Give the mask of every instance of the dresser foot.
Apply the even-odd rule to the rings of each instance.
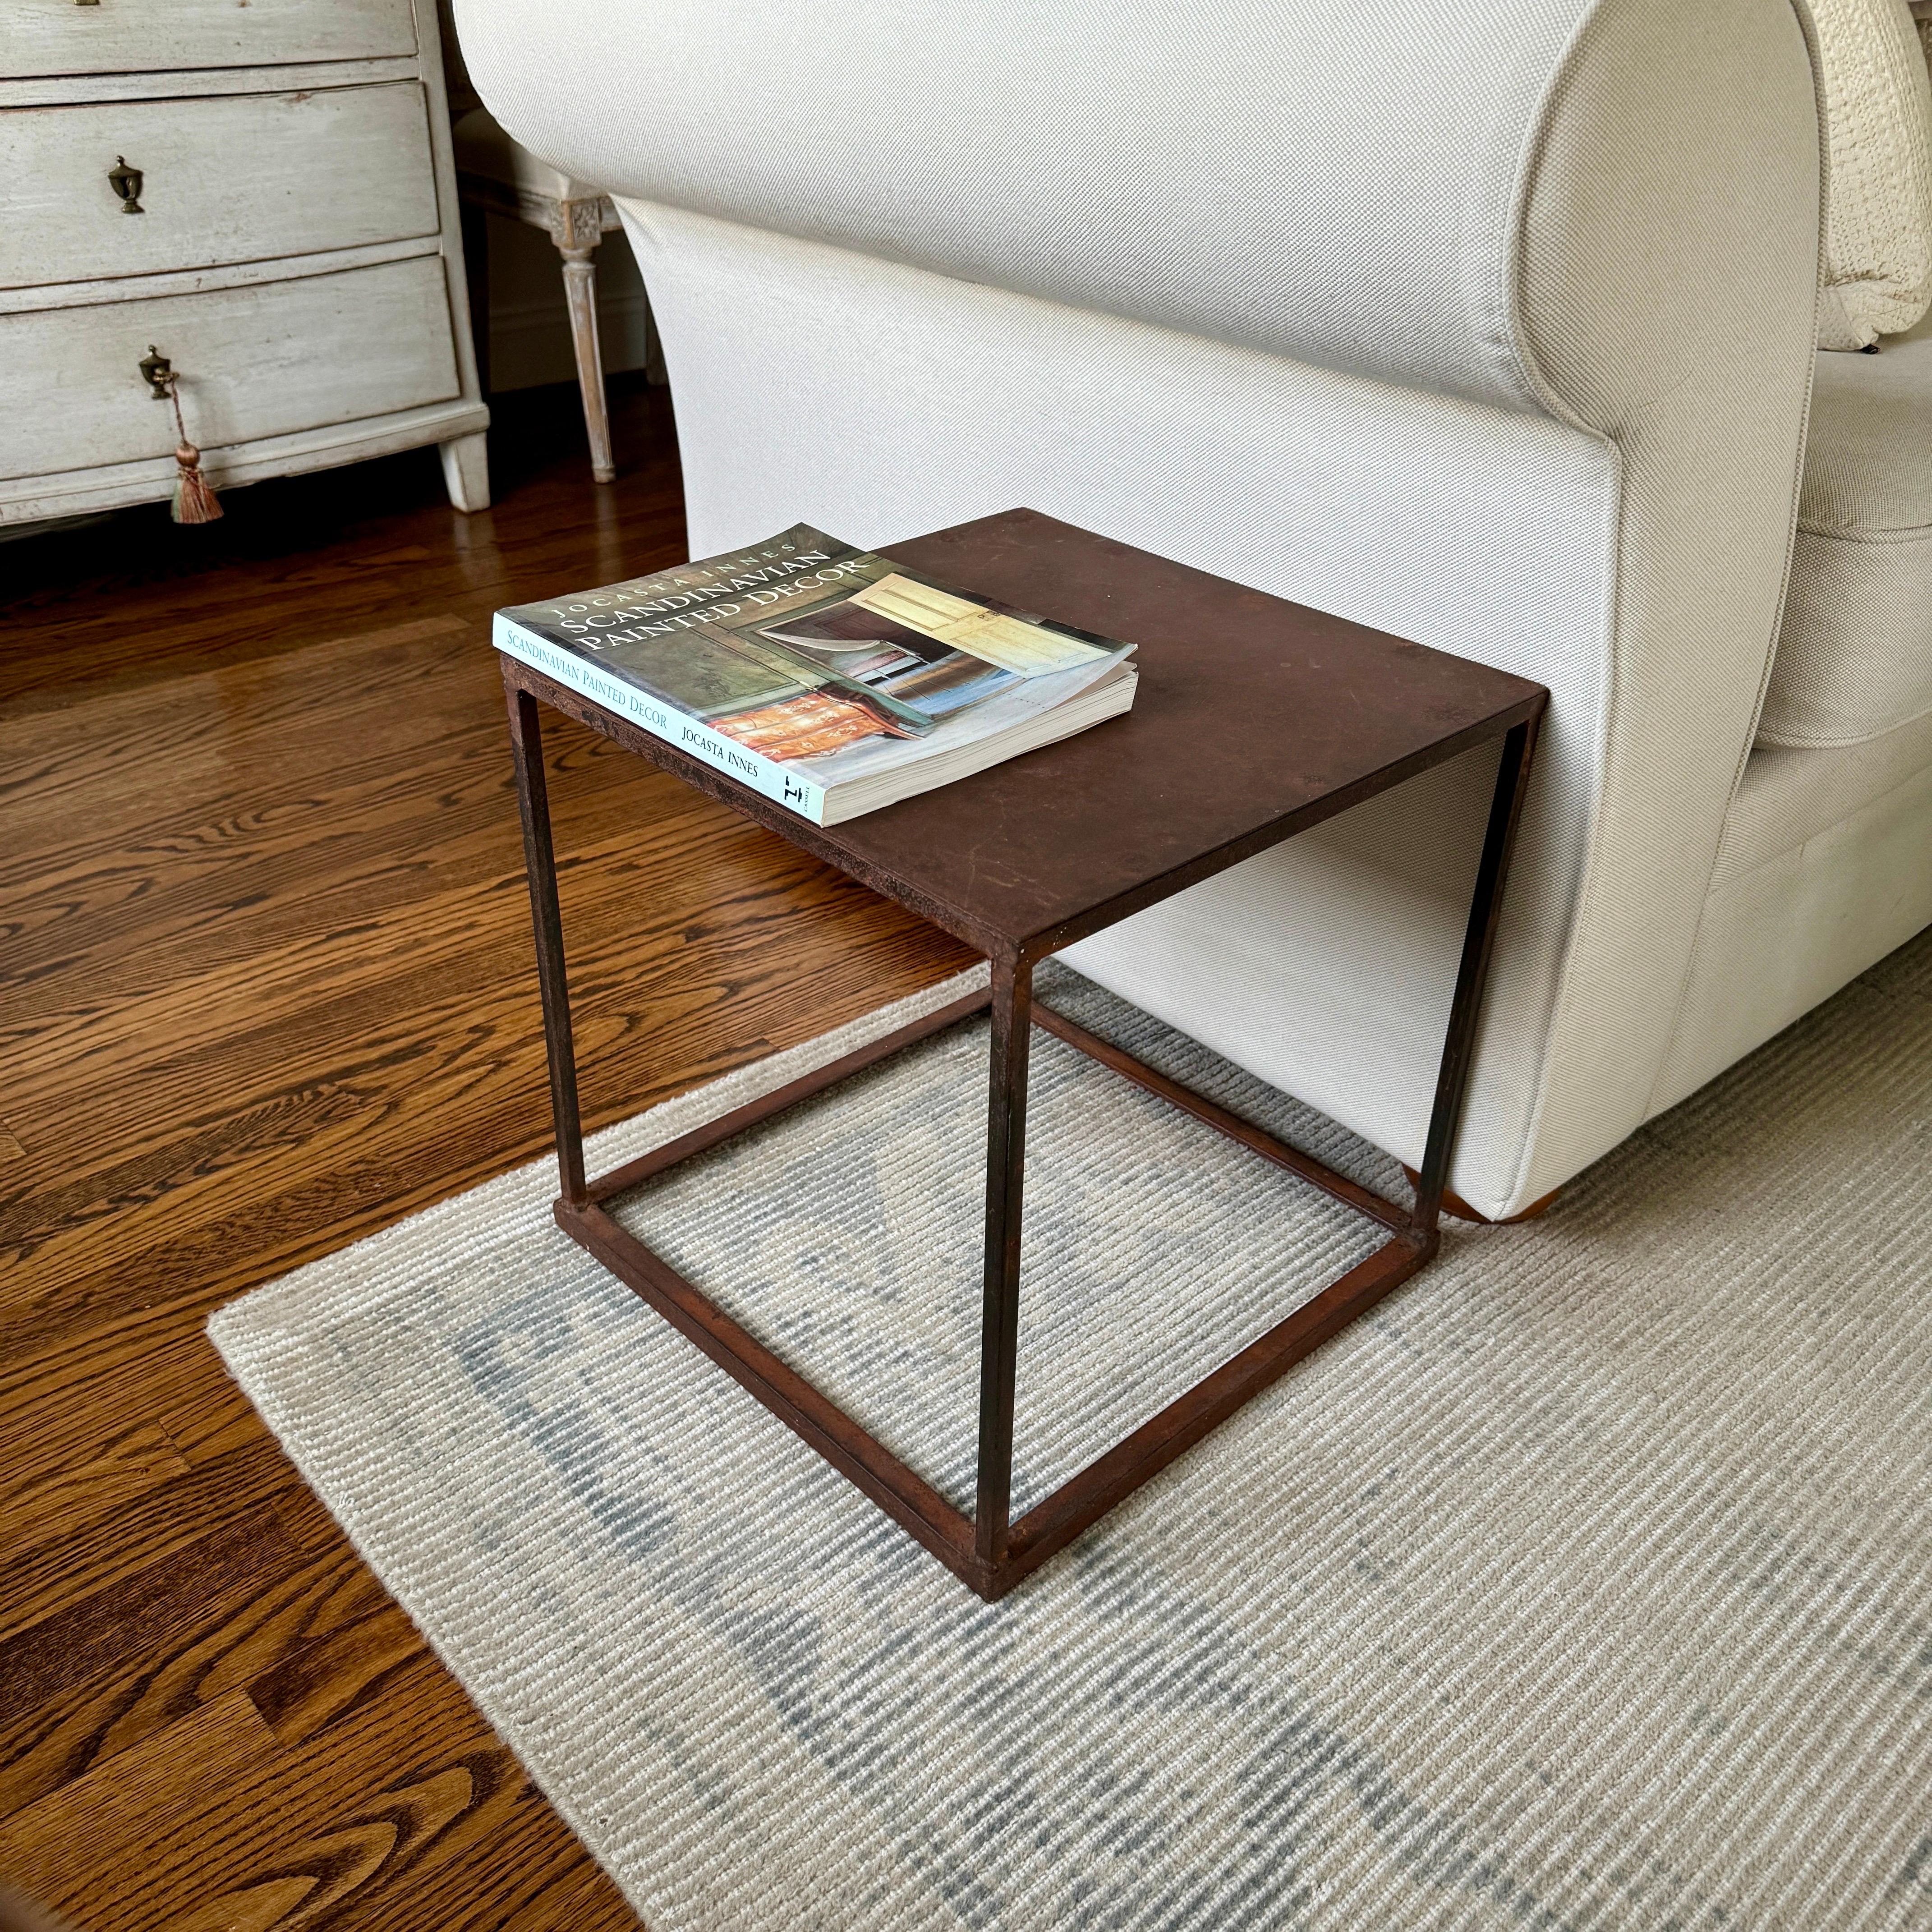
[[[470,513],[488,508],[490,502],[486,433],[477,432],[442,442],[439,446],[446,484],[452,505],[460,511]]]

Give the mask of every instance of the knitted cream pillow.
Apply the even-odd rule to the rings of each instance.
[[[1879,336],[1909,329],[1932,308],[1932,81],[1909,0],[1809,0],[1820,44],[1828,153],[1826,278],[1820,309],[1819,343],[1826,350],[1856,350],[1875,345]]]

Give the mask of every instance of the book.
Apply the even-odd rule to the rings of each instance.
[[[960,778],[1130,710],[1137,684],[1131,644],[1087,632],[976,593],[964,592],[801,524],[763,544],[599,589],[497,611],[492,633],[495,646],[815,824],[830,826]]]

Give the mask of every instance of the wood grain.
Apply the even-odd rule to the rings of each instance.
[[[611,385],[621,480],[592,484],[573,388],[506,399],[492,441],[497,507],[466,520],[447,508],[433,452],[233,493],[223,523],[181,531],[157,507],[7,547],[9,644],[0,677],[0,1869],[87,1932],[626,1927],[637,1922],[307,1491],[207,1346],[201,1324],[223,1300],[542,1151],[548,1119],[514,799],[488,616],[496,605],[644,572],[683,555],[677,476],[665,404],[621,377]],[[958,970],[968,960],[955,944],[674,782],[561,722],[547,735],[589,1122],[601,1124]]]

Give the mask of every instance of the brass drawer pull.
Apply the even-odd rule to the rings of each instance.
[[[145,212],[139,200],[144,179],[142,170],[129,166],[124,156],[117,156],[116,166],[108,172],[108,179],[113,192],[122,200],[122,212],[127,214],[140,214]]]
[[[142,378],[148,384],[153,399],[166,400],[170,398],[173,383],[177,380],[169,358],[160,354],[152,344],[147,356],[141,359],[138,365]]]

